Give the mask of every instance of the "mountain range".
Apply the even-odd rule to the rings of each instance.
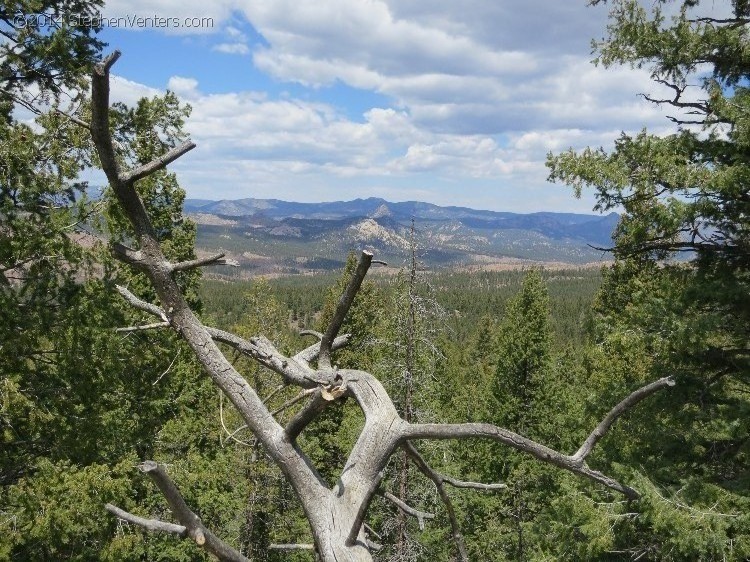
[[[340,267],[349,251],[367,248],[374,251],[378,257],[399,267],[409,253],[412,232],[422,260],[429,266],[485,266],[496,264],[543,262],[581,264],[599,261],[607,257],[595,247],[609,247],[612,243],[612,234],[619,218],[615,212],[605,215],[545,212],[524,214],[481,210],[452,206],[445,207],[423,202],[391,202],[378,198],[319,203],[302,203],[268,199],[248,198],[233,200],[186,199],[184,210],[198,225],[198,248],[203,252],[224,251],[239,261],[245,274],[296,273]]]

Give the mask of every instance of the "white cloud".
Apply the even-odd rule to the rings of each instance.
[[[221,43],[216,45],[212,47],[213,50],[224,53],[231,54],[247,55],[250,51],[249,47],[245,43],[237,42],[234,43]]]
[[[256,68],[276,79],[314,88],[340,83],[385,95],[391,107],[372,107],[360,116],[346,117],[336,105],[296,99],[271,99],[262,92],[202,93],[194,79],[172,76],[168,86],[190,102],[194,109],[188,125],[199,147],[178,164],[188,185],[199,191],[209,185],[224,193],[282,195],[305,184],[321,194],[343,187],[347,197],[397,189],[414,195],[441,184],[455,189],[464,180],[481,190],[505,184],[513,194],[495,206],[533,196],[543,209],[542,193],[561,192],[546,185],[545,153],[593,145],[609,146],[620,130],[637,131],[644,125],[659,131],[667,123],[661,110],[636,95],[645,91],[661,97],[645,70],[595,67],[590,64],[590,39],[604,34],[607,7],[586,8],[584,0],[528,0],[522,3],[486,0],[271,0],[200,2],[196,0],[164,0],[156,2],[114,0],[107,5],[112,14],[140,12],[177,16],[210,16],[216,18],[214,51],[251,55]],[[251,44],[238,21],[243,15],[264,40]],[[567,208],[583,209],[590,204],[570,201]],[[120,89],[149,90],[132,82]],[[433,199],[450,196],[434,187]],[[469,187],[461,195],[471,196]]]
[[[154,97],[152,96],[163,94],[163,91],[113,74],[111,81],[111,91],[110,98],[112,102],[120,102],[132,106],[136,104],[138,100],[144,97]]]
[[[193,78],[175,76],[171,76],[168,82],[167,88],[173,91],[180,96],[187,99],[194,98],[197,94],[198,81]]]

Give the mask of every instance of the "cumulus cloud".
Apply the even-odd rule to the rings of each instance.
[[[302,185],[318,190],[318,200],[342,187],[345,197],[398,189],[416,198],[433,184],[435,201],[444,196],[464,179],[480,191],[503,185],[512,190],[514,198],[503,198],[503,204],[536,194],[549,192],[544,165],[546,152],[610,144],[621,130],[635,131],[644,126],[658,130],[666,124],[662,110],[638,96],[641,91],[661,96],[645,70],[591,66],[590,39],[604,35],[607,6],[586,8],[586,0],[528,0],[522,3],[487,0],[298,0],[221,0],[210,3],[194,0],[163,0],[156,2],[114,0],[106,5],[111,14],[148,13],[179,17],[208,16],[215,18],[213,51],[251,56],[254,67],[279,81],[320,89],[341,83],[356,89],[383,94],[390,103],[350,116],[334,103],[318,103],[293,97],[274,99],[262,92],[242,91],[209,94],[201,92],[195,79],[173,76],[167,85],[194,106],[188,126],[200,147],[178,165],[187,183],[204,196],[213,196],[208,190],[254,189],[253,193],[279,195]],[[149,88],[121,81],[121,96],[134,96]],[[238,21],[244,17],[263,40],[250,42]],[[582,209],[590,204],[567,202],[566,208]],[[463,189],[462,196],[480,197]]]
[[[224,53],[231,54],[247,55],[250,51],[249,47],[244,43],[238,42],[233,43],[220,43],[212,47],[213,50]]]
[[[148,98],[158,95],[163,94],[162,90],[144,85],[135,81],[130,80],[113,74],[110,84],[111,91],[110,96],[112,102],[120,102],[132,106],[136,104],[138,100],[145,97]]]
[[[196,97],[197,91],[198,81],[192,78],[188,78],[179,76],[172,76],[168,81],[167,88],[182,97],[188,99]]]

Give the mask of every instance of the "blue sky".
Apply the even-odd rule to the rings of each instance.
[[[626,68],[604,69],[591,65],[591,38],[602,38],[606,24],[606,7],[586,7],[586,0],[450,0],[217,0],[114,1],[106,4],[103,16],[111,17],[211,18],[211,23],[200,28],[106,26],[100,37],[124,54],[114,68],[113,97],[128,102],[171,89],[194,108],[187,127],[198,147],[173,166],[190,197],[212,199],[254,197],[306,201],[326,201],[375,196],[397,201],[410,200],[510,211],[590,211],[594,203],[590,195],[577,201],[567,187],[546,183],[546,152],[589,146],[608,146],[621,130],[668,130],[668,121],[637,94],[655,91],[646,71]]]

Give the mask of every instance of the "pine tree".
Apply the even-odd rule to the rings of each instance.
[[[533,439],[543,440],[550,432],[547,426],[544,395],[546,379],[551,373],[551,340],[549,296],[539,270],[531,270],[524,278],[520,292],[509,301],[499,331],[497,368],[493,388],[496,407],[493,422],[503,427],[507,427]],[[511,556],[516,560],[525,560],[529,558],[528,539],[524,536],[526,524],[534,515],[544,472],[542,468],[532,461],[515,453],[507,453],[496,479],[507,482],[510,488],[508,509],[515,538]],[[536,497],[532,497],[531,489],[535,490]]]
[[[610,367],[637,356],[633,364],[648,367],[621,371],[610,379],[611,386],[623,386],[666,374],[675,375],[679,384],[669,398],[659,397],[633,417],[633,424],[642,428],[637,440],[608,453],[611,460],[627,463],[635,457],[654,481],[650,498],[642,502],[637,517],[621,518],[612,549],[663,560],[702,559],[742,559],[748,555],[748,537],[742,514],[749,512],[746,494],[748,470],[750,341],[750,240],[749,236],[750,120],[748,2],[732,1],[727,14],[717,15],[714,4],[695,0],[676,2],[671,22],[664,14],[666,2],[656,2],[649,10],[636,0],[619,0],[612,3],[607,37],[596,44],[598,62],[606,66],[620,64],[648,68],[654,81],[670,92],[663,97],[645,93],[645,99],[668,109],[675,130],[670,134],[621,134],[613,150],[587,149],[578,154],[572,151],[549,158],[550,178],[580,189],[593,187],[599,210],[622,208],[624,212],[617,229],[613,251],[617,262],[607,273],[597,308],[597,337],[602,348],[608,350]],[[685,515],[685,509],[706,514],[700,524]]]

